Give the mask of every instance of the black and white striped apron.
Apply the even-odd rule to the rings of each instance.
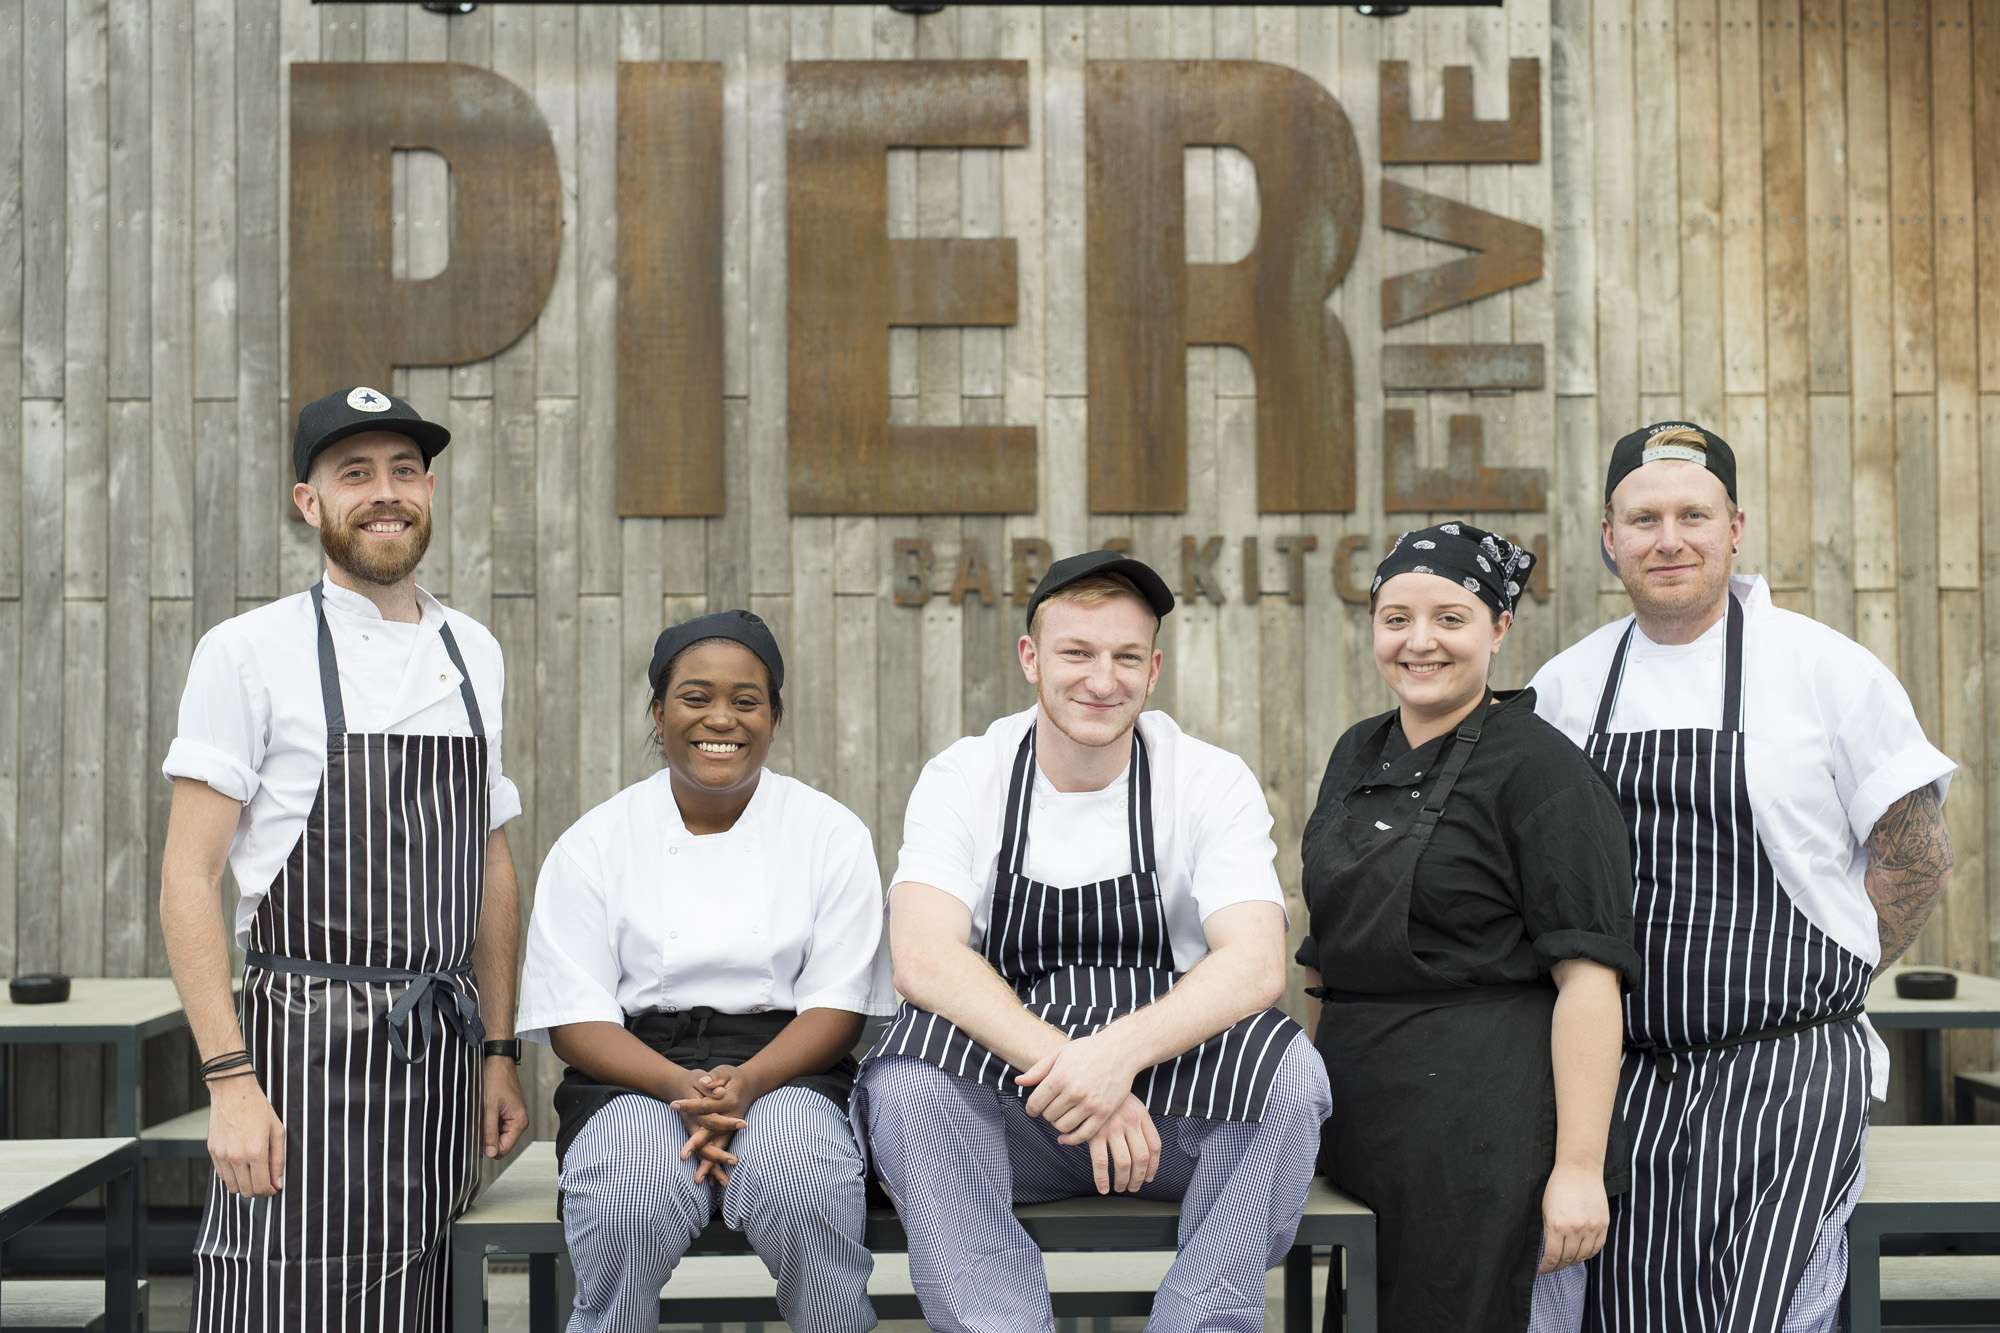
[[[1145,743],[1136,730],[1128,776],[1128,830],[1132,870],[1125,875],[1073,888],[1058,888],[1032,880],[1024,872],[1033,789],[1035,727],[1031,725],[1018,750],[1011,777],[991,910],[981,952],[1033,1013],[1076,1038],[1167,994],[1177,979],[1155,858],[1150,771]],[[1302,1029],[1280,1010],[1267,1009],[1136,1078],[1133,1090],[1151,1113],[1229,1121],[1260,1121],[1284,1049]],[[905,1003],[868,1057],[911,1056],[1007,1094],[1028,1095],[1014,1080],[1021,1073],[941,1017]]]
[[[1635,934],[1644,969],[1641,985],[1626,997],[1626,1045],[1619,1100],[1634,1155],[1631,1190],[1613,1201],[1608,1242],[1592,1266],[1587,1327],[1623,1333],[1772,1333],[1780,1327],[1824,1219],[1844,1201],[1861,1163],[1869,1087],[1866,1036],[1857,1014],[1865,1002],[1871,968],[1808,921],[1779,882],[1756,832],[1746,781],[1743,712],[1744,609],[1729,598],[1722,730],[1608,731],[1632,638],[1629,628],[1613,659],[1586,749],[1613,782],[1632,833],[1636,885]]]
[[[476,696],[448,625],[439,632],[461,681],[472,736],[348,733],[336,661],[319,585],[314,586],[319,665],[328,732],[323,780],[305,830],[253,919],[242,1000],[245,1043],[286,1132],[283,1188],[272,1198],[242,1199],[213,1182],[196,1249],[193,1330],[444,1330],[448,1228],[476,1185],[481,1084],[480,1029],[471,955],[483,891],[489,819],[488,749]]]

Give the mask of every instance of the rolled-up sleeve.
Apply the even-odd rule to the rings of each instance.
[[[1928,740],[1903,687],[1880,663],[1870,662],[1872,669],[1837,682],[1847,686],[1836,726],[1831,729],[1835,786],[1855,842],[1864,844],[1887,809],[1910,792],[1931,785],[1942,802],[1956,765]]]
[[[831,836],[819,870],[821,893],[802,968],[793,984],[794,1010],[826,1008],[873,1016],[886,1016],[895,1010],[888,955],[882,940],[882,894],[877,861],[867,830],[857,819]]]
[[[270,701],[265,689],[253,682],[223,629],[205,635],[193,655],[179,710],[178,730],[162,766],[167,779],[188,778],[203,782],[222,794],[246,804],[256,795],[260,784],[259,769],[269,742]]]
[[[1584,958],[1616,970],[1628,988],[1640,980],[1641,963],[1633,943],[1633,879],[1627,826],[1610,790],[1595,778],[1554,792],[1518,822],[1515,834],[1523,918],[1537,956],[1551,963]]]
[[[606,899],[600,884],[560,841],[546,859],[537,882],[535,903],[529,926],[521,981],[517,1036],[547,1044],[550,1029],[572,1023],[601,1021],[623,1024],[625,1015],[616,995],[621,969],[611,936]]]

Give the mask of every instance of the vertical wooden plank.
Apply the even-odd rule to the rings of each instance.
[[[1637,289],[1642,315],[1638,322],[1640,394],[1679,394],[1681,390],[1681,285],[1680,262],[1681,204],[1677,18],[1674,0],[1632,0],[1632,59],[1634,71],[1644,71],[1632,88],[1636,187]]]
[[[706,519],[706,549],[704,557],[708,605],[716,610],[749,606],[750,591],[751,535],[747,505],[736,505],[723,517]],[[724,398],[725,453],[725,486],[729,494],[745,494],[749,484],[748,399]]]
[[[879,702],[873,676],[877,655],[878,613],[901,614],[897,607],[880,608],[877,599],[872,595],[837,595],[833,669],[839,682],[836,761],[831,784],[832,794],[873,829],[879,828],[876,706]]]
[[[1812,394],[1810,398],[1811,487],[1813,567],[1812,574],[1812,615],[1827,624],[1852,636],[1854,595],[1852,513],[1854,489],[1851,408],[1847,394]]]
[[[664,625],[661,618],[664,593],[663,549],[660,519],[625,519],[621,523],[624,545],[621,572],[619,673],[614,692],[621,722],[622,783],[627,786],[652,774],[655,764],[650,743],[653,732],[647,707],[650,697],[647,675],[655,642]]]
[[[1940,736],[1941,714],[1940,635],[1935,542],[1932,537],[1938,481],[1934,400],[1930,395],[1906,395],[1896,399],[1896,449],[1899,563],[1896,606],[1899,634],[1898,672],[1928,737]]]
[[[59,969],[75,976],[103,975],[105,950],[104,811],[105,743],[105,606],[101,600],[67,600],[63,607],[63,681],[61,694],[52,700],[61,716],[63,759],[60,782],[61,822],[58,838],[61,881],[44,890],[60,901]],[[60,1098],[62,1122],[69,1133],[101,1134],[110,1111],[103,1089],[104,1051],[95,1047],[67,1047],[62,1050]]]
[[[751,7],[744,74],[749,98],[745,136],[748,168],[754,185],[749,202],[749,288],[748,295],[750,467],[746,497],[752,535],[750,583],[752,594],[782,594],[790,591],[789,484],[787,477],[786,231],[784,173],[786,142],[784,82],[790,39],[785,8],[777,6]]]
[[[111,405],[107,505],[108,570],[103,671],[118,686],[107,690],[104,701],[103,868],[105,899],[104,961],[108,975],[144,975],[146,959],[146,922],[150,909],[147,796],[159,770],[146,765],[146,752],[133,742],[148,733],[148,691],[143,685],[150,673],[149,487],[151,426],[148,402],[124,399]]]
[[[1808,360],[1806,232],[1800,0],[1763,0],[1763,44],[1767,379],[1768,555],[1768,575],[1775,588],[1806,588],[1811,573],[1811,487],[1796,484],[1810,475],[1811,459],[1807,416]]]
[[[63,588],[67,597],[102,598],[104,591],[108,246],[106,213],[108,189],[107,11],[103,0],[71,0],[66,22],[66,101],[64,114],[66,175],[65,352],[64,569]]]
[[[193,137],[191,147],[193,169],[194,393],[200,399],[231,400],[237,392],[236,188],[235,183],[237,138],[234,0],[194,0]]]
[[[1975,169],[1980,389],[1985,392],[2000,391],[2000,17],[1982,5],[1972,17],[1974,151]]]
[[[724,396],[744,398],[749,392],[748,356],[749,190],[747,99],[747,14],[742,5],[699,6],[704,57],[722,64],[724,85],[723,134],[723,338]]]
[[[580,586],[586,594],[614,594],[621,589],[622,540],[617,512],[616,428],[617,349],[617,11],[609,8],[577,7],[577,247],[580,492],[581,512],[590,516],[581,531]],[[607,708],[618,696],[615,692],[604,701]]]
[[[145,790],[149,851],[145,882],[148,891],[158,883],[173,785],[157,778],[178,728],[178,707],[195,642],[190,599],[156,599],[149,604],[149,674],[146,679]],[[166,975],[167,959],[157,911],[143,913],[147,944],[145,975]],[[0,921],[12,922],[11,909],[0,899]],[[0,801],[0,809],[11,809],[11,802]],[[7,754],[7,747],[0,742],[0,756]],[[10,861],[0,854],[0,868]]]
[[[31,971],[60,968],[61,834],[61,810],[63,741],[61,708],[50,704],[63,698],[64,636],[61,547],[64,409],[61,402],[38,398],[24,403],[22,485],[24,524],[22,595],[20,605],[20,771],[36,778],[21,785],[19,801],[19,882],[27,887],[17,906],[16,964]]]
[[[1934,240],[1932,224],[1932,98],[1927,0],[1895,0],[1888,9],[1888,109],[1892,268],[1895,365],[1894,391],[1900,396],[1934,391]]]
[[[193,522],[195,531],[194,596],[197,634],[201,634],[236,613],[236,538],[238,459],[234,405],[227,400],[197,400],[194,415],[194,471]]]
[[[17,925],[21,844],[22,796],[23,727],[22,690],[22,615],[25,603],[19,599],[0,600],[0,965],[11,975],[18,975]]]
[[[1550,63],[1550,153],[1555,225],[1551,241],[1551,270],[1555,304],[1554,387],[1558,395],[1593,395],[1596,391],[1595,207],[1594,32],[1592,0],[1553,0]]]
[[[791,520],[792,593],[791,640],[784,651],[801,665],[787,681],[788,716],[785,726],[791,733],[793,774],[823,790],[832,790],[837,772],[838,712],[843,700],[835,692],[842,684],[833,668],[837,651],[834,518],[807,516]]]
[[[59,398],[63,395],[65,270],[65,9],[64,0],[21,0],[22,39],[20,73],[23,285],[22,306],[22,394],[31,398]]]
[[[8,71],[16,93],[0,97],[0,484],[19,487],[21,460],[22,315],[24,222],[22,179],[23,122],[19,75],[24,47],[25,11],[18,6],[0,13],[0,71]],[[0,599],[20,597],[21,515],[18,504],[0,504]],[[0,935],[9,935],[12,921],[4,899],[0,899]],[[11,818],[12,804],[0,790],[0,821]],[[0,867],[9,865],[9,844],[0,846]],[[0,716],[4,716],[9,695],[0,686]],[[0,659],[0,670],[6,670],[6,659]]]
[[[1085,313],[1085,72],[1087,13],[1082,6],[1048,8],[1044,16],[1043,155],[1046,283],[1048,296],[1045,319],[1045,391],[1056,398],[1085,396],[1087,357]]]
[[[1935,272],[1947,276],[1935,292],[1935,351],[1939,458],[1936,527],[1940,587],[1979,587],[1980,489],[1977,481],[1981,465],[1978,414],[1977,308],[1971,55],[1968,0],[1933,0],[1931,8]]]
[[[154,0],[151,7],[150,296],[151,473],[150,488],[152,591],[155,596],[189,598],[193,590],[193,526],[183,520],[193,510],[193,296],[192,277],[193,207],[193,56],[191,0]]]
[[[1614,437],[1637,422],[1639,393],[1635,159],[1632,0],[1599,0],[1594,9],[1595,172],[1598,365],[1597,388],[1600,413]]]
[[[615,595],[585,595],[580,598],[578,612],[579,656],[579,693],[576,742],[579,751],[577,809],[580,814],[613,797],[623,785],[622,761],[625,702],[630,692],[623,677],[622,632],[620,598]]]
[[[1678,53],[1680,208],[1681,392],[1683,413],[1702,423],[1720,423],[1724,390],[1724,342],[1722,272],[1722,169],[1717,6],[1714,0],[1680,0]]]
[[[491,526],[493,595],[498,596],[532,596],[536,588],[537,533],[536,502],[536,365],[544,327],[551,329],[549,340],[557,338],[546,311],[536,327],[492,360],[494,454]],[[535,9],[525,6],[493,6],[491,21],[492,66],[495,72],[524,88],[534,86],[536,68]]]
[[[148,209],[150,178],[150,138],[146,127],[150,105],[150,70],[148,6],[139,0],[112,0],[107,11],[107,247],[107,396],[114,398],[143,398],[150,394],[149,311],[151,218]]]
[[[1815,393],[1848,392],[1848,280],[1847,173],[1848,139],[1845,109],[1843,16],[1841,0],[1803,0],[1802,15],[1804,41],[1802,74],[1805,136],[1805,207],[1808,218],[1807,245],[1810,389]]]
[[[1727,429],[1722,433],[1731,443],[1738,462],[1738,496],[1740,505],[1753,516],[1766,514],[1767,482],[1767,430],[1766,399],[1761,395],[1739,395],[1726,399]],[[1736,569],[1744,574],[1767,574],[1769,524],[1756,521],[1747,524]]]
[[[1895,587],[1896,550],[1893,297],[1889,200],[1889,138],[1886,61],[1887,47],[1883,0],[1848,0],[1846,34],[1850,327],[1850,378],[1852,383],[1854,576],[1856,589],[1887,590]]]
[[[580,224],[578,190],[578,102],[577,39],[578,8],[568,4],[535,5],[533,39],[534,97],[546,120],[555,149],[562,183],[564,235],[576,238]],[[550,293],[537,320],[536,395],[572,397],[578,393],[579,244],[563,244]]]
[[[577,533],[580,518],[578,502],[577,405],[573,398],[539,399],[536,408],[537,467],[535,480],[539,557],[535,598],[536,654],[524,660],[534,663],[537,738],[535,760],[539,767],[535,827],[538,850],[545,851],[579,815],[581,681]]]
[[[1985,762],[1980,765],[1984,796],[1980,842],[1983,874],[1980,889],[1988,927],[1984,970],[1993,966],[1990,930],[1996,900],[2000,900],[2000,861],[1984,843],[2000,822],[2000,781],[1995,780],[1996,745],[1992,727],[2000,718],[2000,673],[1991,666],[2000,656],[2000,395],[1982,397],[1980,407],[1983,465],[1981,473],[1983,544],[1986,560],[1979,598],[1981,641],[1975,648],[1980,656],[1983,715],[1977,735]],[[1953,788],[1965,778],[1966,754],[1947,750],[1962,766]],[[1955,790],[1946,807],[1959,803],[1963,793]],[[1968,720],[1974,716],[1970,703],[1963,709]],[[1963,859],[1955,878],[1965,872]],[[1965,661],[1953,658],[1961,668]]]
[[[495,449],[494,404],[492,398],[452,398],[448,405],[448,423],[458,455],[453,461],[452,485],[446,506],[434,509],[434,523],[450,527],[452,606],[490,627],[492,622],[494,478]]]
[[[1729,129],[1722,137],[1723,291],[1726,393],[1733,395],[1763,393],[1765,378],[1764,203],[1760,30],[1756,0],[1720,0],[1719,85],[1720,123]]]
[[[252,5],[239,8],[236,24],[236,83],[238,136],[236,174],[236,248],[237,318],[240,335],[235,387],[239,460],[237,596],[262,601],[279,596],[279,526],[291,521],[286,515],[291,474],[283,465],[287,456],[281,377],[282,353],[280,263],[281,203],[280,132],[280,35],[276,7]],[[448,548],[449,528],[438,534]]]
[[[1956,858],[1955,870],[1943,890],[1937,913],[1944,923],[1943,960],[1947,966],[1982,973],[1990,973],[1992,962],[1986,856],[1987,799],[1985,649],[1984,616],[1980,591],[1953,589],[1940,592],[1940,658],[1943,670],[1939,747],[1960,763],[1944,808]]]

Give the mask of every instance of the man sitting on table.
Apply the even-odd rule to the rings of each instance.
[[[1030,600],[1018,658],[1039,702],[932,759],[911,795],[889,920],[895,981],[907,1001],[866,1062],[855,1100],[878,1169],[908,1232],[912,1281],[932,1328],[990,1333],[1054,1328],[1040,1252],[1012,1214],[1013,1205],[1118,1191],[1181,1202],[1179,1254],[1156,1295],[1149,1329],[1264,1329],[1265,1274],[1294,1243],[1330,1098],[1324,1068],[1299,1026],[1272,1007],[1285,987],[1285,918],[1263,792],[1242,759],[1186,735],[1163,712],[1140,712],[1161,671],[1157,631],[1174,598],[1153,569],[1112,551],[1094,551],[1053,563]]]

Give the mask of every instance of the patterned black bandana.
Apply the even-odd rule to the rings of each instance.
[[[1514,612],[1535,559],[1530,552],[1492,533],[1467,523],[1454,521],[1402,534],[1378,567],[1371,588],[1371,598],[1389,578],[1405,573],[1427,573],[1450,579],[1476,595],[1496,612]]]

